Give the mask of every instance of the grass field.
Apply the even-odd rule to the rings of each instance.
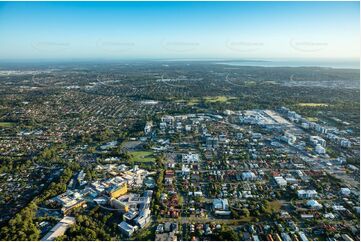
[[[222,96],[205,96],[204,99],[206,103],[218,103],[216,102],[222,103],[226,103],[232,100],[236,99],[236,97]],[[202,98],[190,98],[186,100],[178,99],[180,100],[175,100],[176,103],[181,103],[183,102],[190,106],[196,105],[200,102]]]
[[[223,96],[209,96],[205,97],[206,102],[213,103],[218,102],[225,103],[223,102],[228,102],[228,101],[236,99],[235,97]]]
[[[192,106],[195,105],[199,103],[199,99],[195,98],[192,98],[187,101],[187,105],[188,105]]]
[[[318,120],[318,118],[312,117],[307,117],[306,119],[310,122],[317,122]]]
[[[225,103],[230,101],[236,99],[236,97],[222,96],[205,96],[204,99],[206,103],[214,103],[218,102],[221,103]],[[202,98],[190,98],[186,100],[181,99],[177,100],[174,101],[177,103],[181,103],[183,102],[190,106],[196,105],[200,102]]]
[[[186,100],[182,99],[178,99],[173,101],[178,104],[179,103],[184,103],[190,106],[197,105],[199,103],[199,99],[197,98],[191,98]]]
[[[244,82],[246,86],[252,86],[257,84],[255,81],[249,80],[250,81],[246,81]]]
[[[132,155],[131,161],[136,162],[154,162],[155,160],[154,156],[152,151],[134,151],[129,153]]]
[[[330,105],[323,103],[322,103],[299,103],[298,106],[307,107],[326,107]]]
[[[281,202],[280,202],[276,200],[275,201],[269,202],[269,204],[266,209],[269,213],[274,212],[279,212],[282,206]]]
[[[7,127],[11,127],[15,126],[15,123],[9,122],[0,122],[0,127],[6,128]]]

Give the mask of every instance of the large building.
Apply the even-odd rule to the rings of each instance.
[[[125,182],[120,183],[122,184],[110,186],[107,190],[108,195],[112,198],[118,198],[118,197],[127,193],[127,183]]]
[[[314,190],[298,190],[297,192],[298,198],[303,199],[312,199],[317,197],[318,193]]]
[[[52,241],[56,239],[58,237],[64,235],[66,231],[71,225],[75,224],[76,221],[74,217],[65,216],[65,217],[54,226],[41,240],[44,241]]]
[[[141,228],[144,228],[150,221],[150,211],[148,208],[140,211],[139,216],[134,219],[135,224]]]
[[[312,200],[308,200],[306,204],[307,206],[313,209],[322,209],[323,206],[315,200],[311,199]]]
[[[243,172],[242,175],[242,180],[246,181],[250,181],[258,179],[257,178],[257,177],[253,172],[249,171],[245,172]]]
[[[150,121],[148,121],[145,126],[144,129],[144,131],[145,135],[149,134],[151,132],[153,125],[154,124]]]
[[[281,187],[287,186],[287,181],[281,176],[275,176],[273,177],[278,186]]]
[[[182,162],[185,163],[198,163],[199,161],[199,155],[197,154],[190,153],[188,154],[183,154],[182,157]]]
[[[121,233],[128,237],[131,237],[135,231],[135,227],[131,225],[126,222],[122,221],[122,222],[118,224],[119,230],[120,228]]]
[[[228,200],[226,199],[213,199],[213,209],[215,214],[218,215],[230,215],[231,213],[230,209],[229,211],[229,207]]]
[[[121,212],[125,213],[129,211],[129,207],[128,204],[125,203],[113,198],[111,198],[109,202],[112,207],[116,209],[119,209]]]
[[[319,144],[320,145],[323,147],[327,146],[326,145],[326,141],[322,138],[318,136],[310,136],[310,142],[315,146]]]
[[[318,155],[319,154],[325,154],[326,152],[325,148],[318,144],[317,146],[316,144],[315,151]]]
[[[64,193],[59,195],[52,199],[54,202],[62,206],[61,211],[64,213],[62,214],[67,214],[68,212],[74,208],[82,206],[87,202],[84,199],[82,194],[78,192],[74,192],[74,191],[69,190]]]

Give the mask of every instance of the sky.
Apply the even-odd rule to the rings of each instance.
[[[33,59],[134,59],[138,58],[171,59],[183,58],[196,59],[358,59],[360,51],[360,29],[359,2],[0,2],[0,59],[14,60]]]

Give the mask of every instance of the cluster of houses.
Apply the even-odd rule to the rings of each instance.
[[[359,205],[356,201],[357,191],[346,186],[341,189],[336,187],[328,187],[323,190],[314,187],[313,182],[317,183],[320,177],[327,177],[326,169],[342,169],[344,161],[335,162],[326,155],[326,132],[330,135],[331,129],[325,131],[318,127],[314,128],[320,131],[318,135],[305,129],[301,124],[298,128],[297,118],[302,119],[297,114],[291,113],[289,117],[283,111],[278,112],[267,110],[251,110],[239,112],[227,112],[227,120],[209,115],[197,114],[174,116],[163,116],[160,123],[158,140],[171,140],[174,133],[181,133],[186,137],[190,135],[186,132],[192,131],[195,138],[191,141],[183,142],[177,139],[176,143],[168,142],[168,152],[177,152],[179,158],[165,172],[165,184],[171,188],[172,194],[162,194],[163,199],[177,198],[174,183],[182,183],[188,195],[187,207],[190,212],[191,216],[200,216],[192,211],[194,203],[201,207],[199,198],[204,198],[211,204],[211,208],[199,208],[209,216],[228,218],[232,216],[231,208],[238,208],[239,204],[244,208],[248,208],[254,199],[294,199],[297,207],[292,215],[281,209],[280,216],[295,225],[302,220],[321,217],[338,220],[346,220],[351,213],[358,215]],[[291,233],[284,232],[272,234],[273,239],[307,239],[316,235],[304,230],[290,229]],[[203,188],[202,182],[215,183],[221,183],[218,188],[211,186],[211,190]],[[224,162],[219,162],[220,154],[226,154],[229,158]],[[232,157],[248,157],[241,161]],[[240,125],[232,124],[228,121],[238,121]],[[312,155],[307,155],[310,151],[311,146],[313,151]],[[167,206],[172,207],[171,201]],[[330,200],[324,202],[325,197]],[[166,218],[170,214],[163,214]]]
[[[174,218],[178,218],[180,214],[180,211],[178,207],[179,206],[179,202],[175,184],[176,175],[175,177],[175,171],[170,169],[166,169],[164,173],[165,173],[164,178],[164,191],[161,195],[160,198],[160,202],[164,205],[164,209],[163,209],[159,212],[164,216]]]
[[[164,224],[162,223],[157,225],[156,230],[155,241],[177,241],[178,229],[178,223],[168,222],[164,223]]]

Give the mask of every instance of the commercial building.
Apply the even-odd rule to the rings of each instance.
[[[122,221],[122,222],[118,224],[118,226],[122,234],[128,237],[131,237],[135,231],[136,229],[136,227],[131,225],[126,222]]]
[[[344,196],[349,196],[351,194],[351,190],[348,188],[341,188],[341,194]]]
[[[287,186],[287,181],[281,176],[275,176],[273,177],[278,186],[281,187]]]
[[[141,210],[139,214],[139,216],[134,219],[135,224],[139,226],[140,228],[144,228],[150,221],[150,211],[147,207],[147,209]]]
[[[317,198],[315,197],[319,194],[314,190],[298,190],[297,192],[298,198],[303,199],[310,199]]]
[[[117,185],[113,185],[108,188],[107,187],[107,192],[110,197],[113,198],[118,198],[118,197],[127,193],[127,183],[125,182],[120,183],[122,184]]]
[[[146,135],[150,133],[152,129],[153,125],[153,123],[149,121],[150,122],[147,122],[144,128],[144,132]]]
[[[249,171],[247,172],[243,172],[242,175],[242,180],[247,181],[256,180],[257,177],[256,176],[253,172]]]
[[[129,210],[127,213],[123,214],[123,220],[129,222],[133,220],[138,214],[138,212],[133,210]]]
[[[182,162],[185,163],[198,163],[199,159],[199,155],[198,154],[194,154],[191,153],[187,154],[183,154],[182,157]]]
[[[231,213],[230,209],[229,211],[229,207],[228,200],[226,199],[213,199],[213,209],[215,214],[218,215],[230,215]]]
[[[315,200],[311,199],[313,200],[309,200],[307,203],[307,206],[313,209],[322,209],[323,206]]]
[[[111,198],[109,202],[112,207],[116,209],[118,209],[122,212],[125,213],[129,211],[129,206],[125,203],[113,198]]]
[[[301,241],[309,241],[309,239],[307,237],[304,232],[301,231],[299,232],[298,233],[300,237]]]
[[[341,147],[343,147],[350,148],[352,144],[348,139],[342,139],[340,142]]]
[[[61,211],[64,213],[62,214],[67,214],[68,212],[74,208],[79,207],[85,204],[86,202],[84,199],[82,194],[78,192],[74,192],[74,191],[69,190],[64,193],[59,195],[52,199],[53,201],[62,206]]]
[[[323,147],[327,146],[326,145],[326,141],[322,138],[318,136],[310,136],[310,141],[313,145],[317,146],[315,145],[321,145]]]
[[[321,144],[317,144],[315,148],[315,152],[318,154],[325,154],[326,152],[325,148],[320,145]]]

